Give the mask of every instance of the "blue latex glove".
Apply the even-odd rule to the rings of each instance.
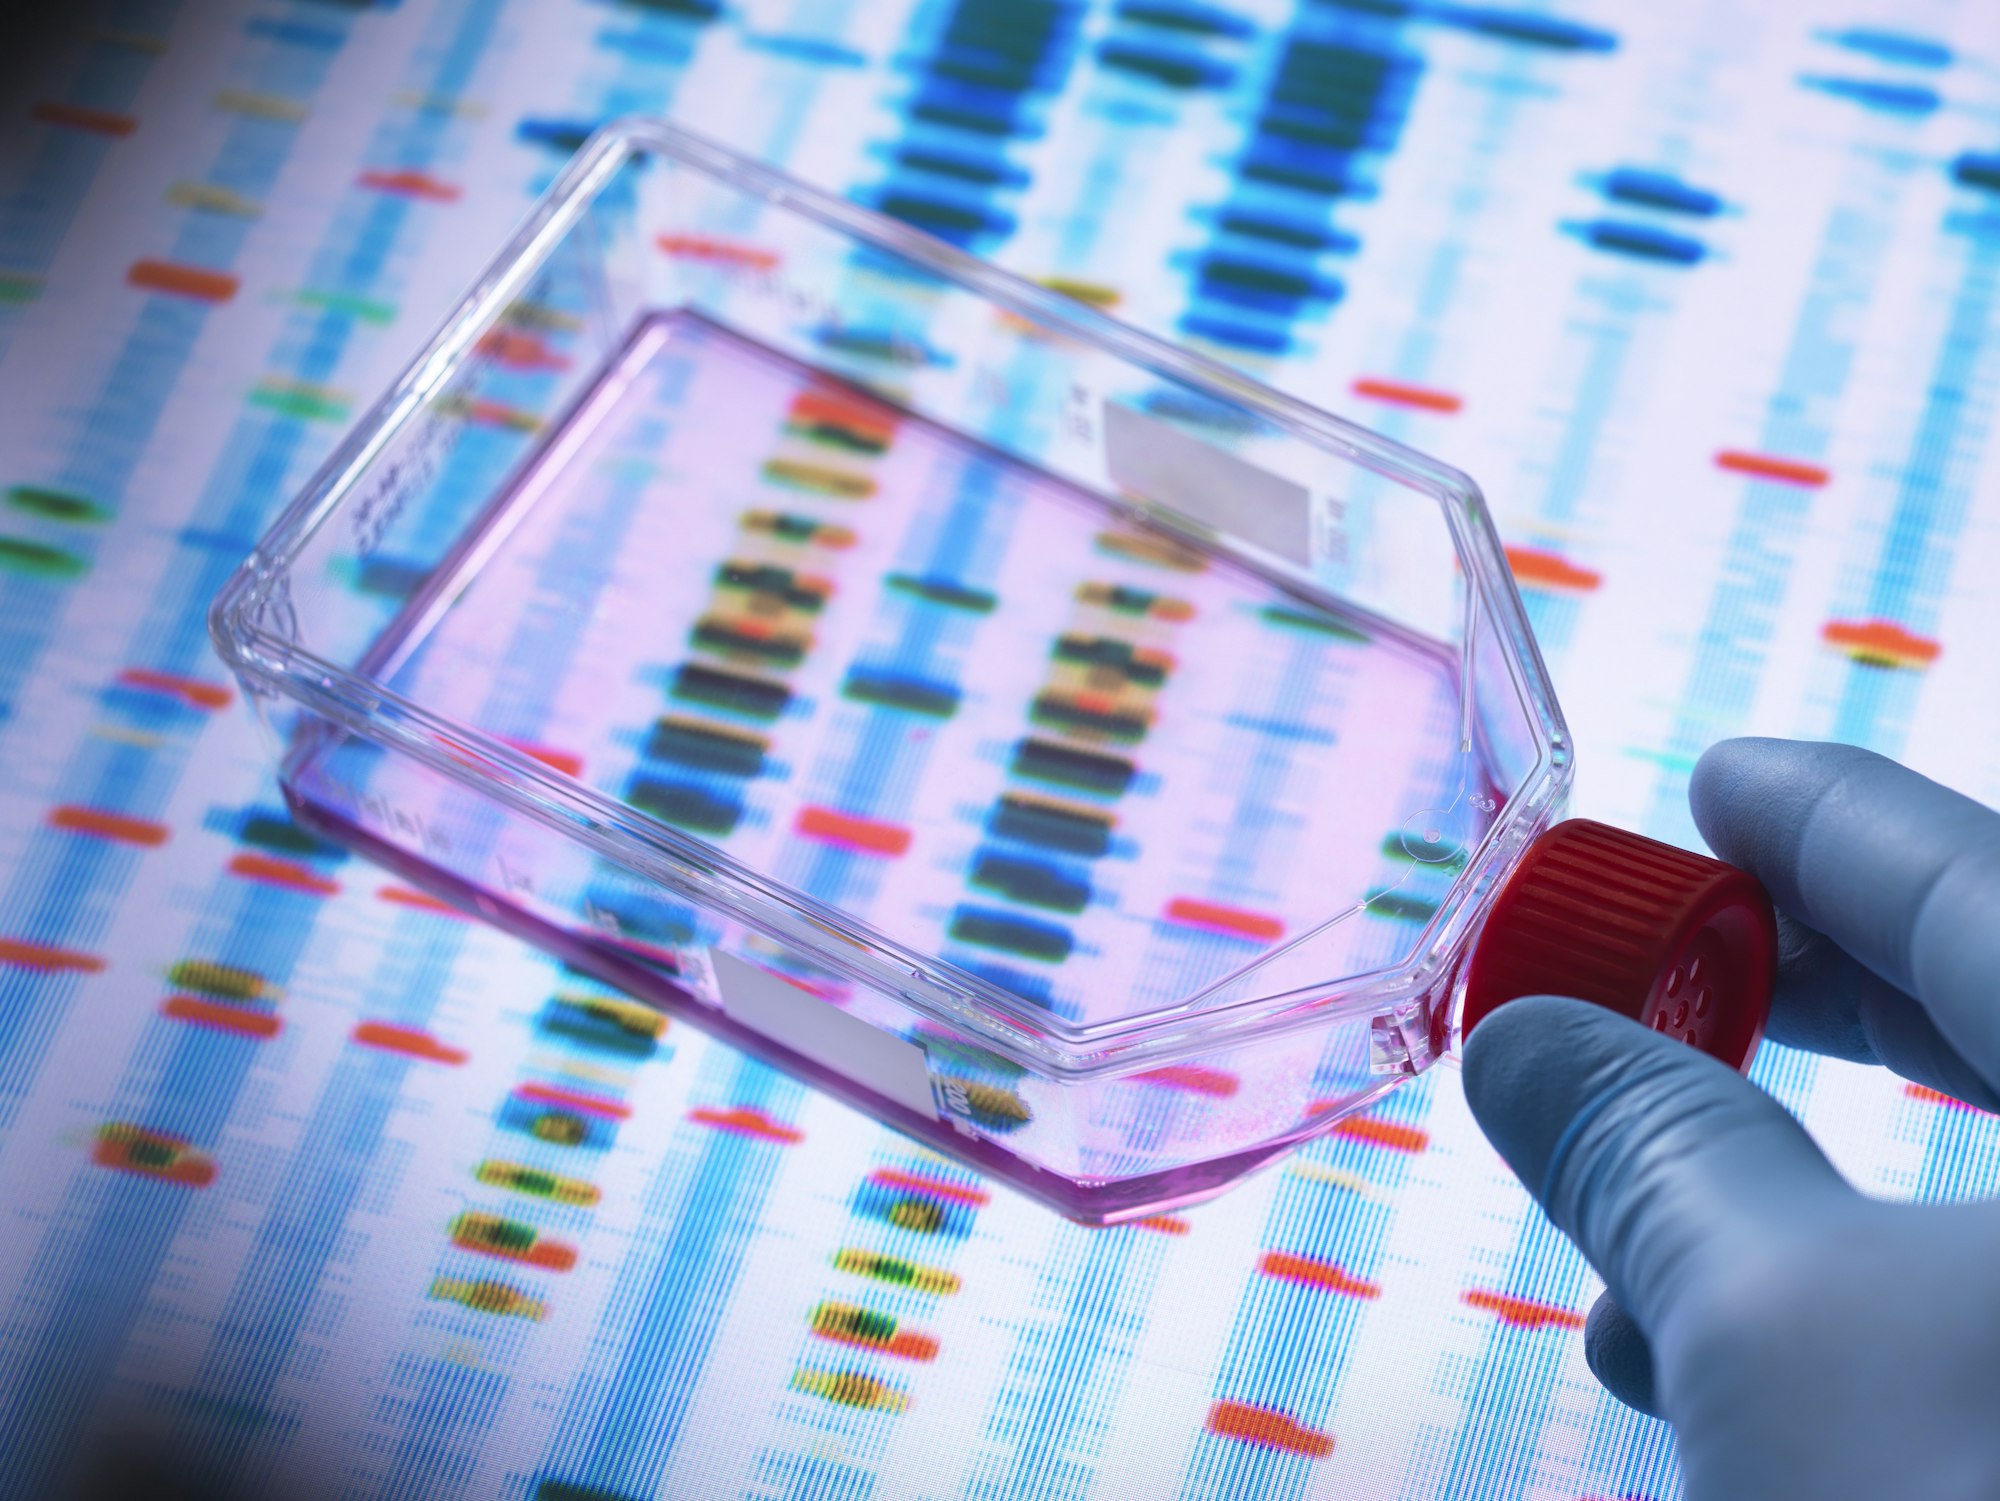
[[[1628,1404],[1671,1420],[1692,1501],[2000,1497],[2000,1201],[1926,1206],[1877,1202],[1852,1190],[1785,1109],[1725,1066],[1611,1012],[1574,1000],[1540,997],[1511,1002],[1484,1020],[1465,1046],[1463,1085],[1481,1127],[1559,1227],[1574,1239],[1608,1284],[1585,1329],[1586,1354],[1600,1381]],[[1714,747],[1696,768],[1691,794],[1697,824],[1720,856],[1757,874],[1780,907],[1780,971],[1769,1036],[1845,1058],[1882,1062],[1909,1078],[1992,1109],[2000,1079],[2000,815],[1874,754],[1844,746],[1741,739]]]

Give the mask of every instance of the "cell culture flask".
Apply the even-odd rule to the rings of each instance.
[[[1756,1043],[1771,958],[1769,905],[1740,872],[1612,829],[1557,821],[1571,777],[1570,740],[1482,498],[1455,470],[662,122],[609,125],[583,148],[438,333],[263,539],[214,606],[214,637],[269,731],[296,815],[417,884],[1082,1220],[1107,1224],[1209,1197],[1434,1063],[1464,1022],[1529,989],[1591,994],[1741,1063]]]

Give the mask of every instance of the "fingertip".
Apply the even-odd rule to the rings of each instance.
[[[1521,1099],[1520,1083],[1523,1075],[1531,1073],[1545,1035],[1563,1025],[1563,1015],[1570,1005],[1582,1004],[1551,996],[1524,996],[1503,1004],[1482,1019],[1466,1037],[1462,1049],[1462,1076],[1465,1093],[1475,1116],[1484,1128],[1489,1118],[1497,1120],[1506,1114],[1509,1103]]]
[[[1599,1066],[1654,1035],[1608,1010],[1574,998],[1542,995],[1511,1000],[1485,1017],[1464,1043],[1461,1075],[1467,1101],[1480,1128],[1530,1190],[1539,1195],[1553,1152],[1588,1094],[1584,1081]]]
[[[1779,909],[1821,935],[1893,989],[1916,998],[1947,1045],[1987,1078],[2000,1078],[2000,1021],[1990,1004],[1990,980],[2000,953],[1990,915],[2000,882],[2000,813],[1887,758],[1850,744],[1734,740],[1717,746],[1698,765],[1689,791],[1696,822],[1717,853],[1760,880]]]
[[[1697,762],[1690,779],[1689,798],[1694,821],[1705,840],[1720,858],[1752,872],[1762,880],[1782,908],[1797,906],[1794,873],[1808,816],[1829,785],[1847,773],[1857,760],[1882,759],[1859,747],[1835,742],[1814,742],[1761,737],[1739,737],[1714,743]]]
[[[1736,737],[1714,742],[1698,758],[1690,775],[1689,796],[1698,824],[1706,813],[1733,810],[1741,793],[1790,743],[1769,737]]]
[[[1697,761],[1690,778],[1689,797],[1693,817],[1705,840],[1725,860],[1745,844],[1744,832],[1770,817],[1774,800],[1781,805],[1795,801],[1801,793],[1801,778],[1811,770],[1819,745],[1767,737],[1737,737],[1712,744]]]
[[[1585,1358],[1590,1369],[1604,1388],[1621,1403],[1647,1416],[1662,1416],[1657,1403],[1652,1353],[1646,1337],[1632,1317],[1608,1291],[1599,1297],[1587,1316],[1584,1334]]]

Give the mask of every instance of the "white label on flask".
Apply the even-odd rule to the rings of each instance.
[[[1109,399],[1102,405],[1106,471],[1115,486],[1187,517],[1216,532],[1238,538],[1299,565],[1311,567],[1314,555],[1311,508],[1306,488],[1169,425]]]
[[[736,1022],[833,1071],[853,1079],[886,1098],[924,1117],[936,1117],[937,1111],[923,1050],[839,1009],[829,1001],[722,950],[710,950],[723,1012]]]

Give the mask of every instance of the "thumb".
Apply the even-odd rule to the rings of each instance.
[[[1657,1342],[1664,1322],[1687,1292],[1729,1272],[1747,1237],[1794,1222],[1818,1203],[1850,1191],[1800,1126],[1776,1102],[1721,1063],[1598,1006],[1560,997],[1529,997],[1511,1002],[1484,1019],[1464,1047],[1463,1082],[1469,1105],[1484,1132],[1555,1223],[1576,1242],[1641,1332]]]
[[[1608,1292],[1599,1296],[1588,1314],[1584,1332],[1585,1357],[1590,1369],[1605,1389],[1625,1405],[1649,1416],[1662,1416],[1656,1395],[1652,1352],[1643,1332]]]

